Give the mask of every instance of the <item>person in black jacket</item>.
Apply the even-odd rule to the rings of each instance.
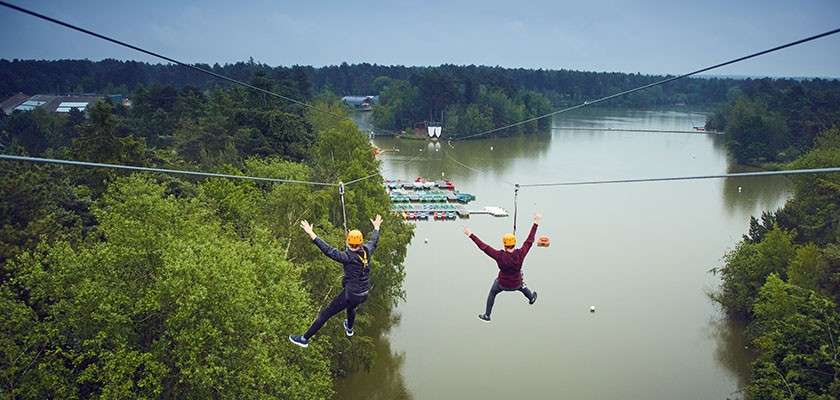
[[[353,326],[357,307],[366,301],[370,288],[369,276],[370,268],[370,258],[377,245],[379,238],[379,230],[382,220],[381,215],[376,215],[375,219],[371,219],[374,229],[368,242],[363,244],[363,234],[358,230],[351,230],[347,236],[347,250],[340,251],[330,246],[314,233],[313,226],[305,220],[301,221],[300,226],[310,237],[322,252],[328,257],[342,264],[344,270],[343,289],[318,316],[306,332],[302,335],[290,335],[289,340],[300,347],[308,347],[309,341],[328,319],[346,309],[347,318],[343,324],[347,336],[353,336]]]

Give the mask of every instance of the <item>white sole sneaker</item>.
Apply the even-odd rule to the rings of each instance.
[[[308,347],[308,343],[304,344],[305,343],[296,342],[298,341],[293,340],[291,336],[289,336],[289,341],[294,344],[303,348],[307,348]]]

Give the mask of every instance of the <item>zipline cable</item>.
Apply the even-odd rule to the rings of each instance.
[[[840,173],[840,167],[830,167],[826,168],[800,169],[773,171],[766,171],[738,173],[707,175],[670,177],[625,179],[609,180],[581,181],[573,181],[549,183],[519,184],[520,187],[543,187],[566,186],[594,185],[624,183],[652,182],[669,181],[698,180],[724,178],[749,177],[766,176],[791,175],[834,173]]]
[[[296,104],[327,114],[340,118],[344,118],[344,116],[332,112],[298,100],[264,89],[260,88],[239,80],[193,65],[185,63],[180,61],[160,54],[92,31],[36,12],[4,1],[0,0],[0,5],[65,27],[139,52],[206,74],[222,80],[242,86]]]
[[[334,183],[317,182],[298,180],[237,175],[180,170],[134,166],[115,164],[99,163],[79,161],[8,155],[4,155],[0,154],[0,160],[28,162],[77,166],[84,167],[101,168],[150,172],[206,177],[228,178],[279,183],[304,184],[318,186],[339,186]]]
[[[648,84],[591,101],[585,101],[580,104],[514,123],[463,137],[453,138],[449,140],[464,140],[477,137],[482,136],[502,130],[532,122],[555,115],[599,103],[656,86],[662,85],[677,80],[739,62],[773,52],[835,34],[840,33],[840,28],[838,28],[811,36],[741,57],[703,68],[681,75],[664,79]]]

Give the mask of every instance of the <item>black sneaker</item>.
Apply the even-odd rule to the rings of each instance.
[[[489,316],[485,314],[480,314],[479,313],[478,318],[486,322],[490,322],[491,320],[490,316]]]
[[[308,347],[309,341],[309,340],[303,337],[304,336],[294,335],[289,335],[289,340],[294,344],[304,348]]]
[[[537,293],[535,290],[533,293],[532,291],[532,296],[530,300],[529,299],[529,304],[533,305],[536,302],[537,298]]]
[[[348,327],[348,322],[346,319],[343,321],[343,325],[346,335],[346,336],[351,337],[355,334],[354,333],[353,329]]]

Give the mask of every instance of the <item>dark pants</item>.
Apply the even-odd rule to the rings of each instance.
[[[328,319],[345,309],[347,314],[348,327],[352,328],[355,318],[357,307],[367,300],[368,293],[358,294],[351,293],[346,288],[335,297],[331,302],[318,316],[311,326],[303,335],[307,340],[313,336],[326,322]]]
[[[492,311],[496,295],[503,291],[518,291],[522,293],[527,297],[529,301],[531,300],[533,295],[531,291],[527,288],[524,282],[519,287],[515,288],[506,288],[499,286],[498,279],[494,280],[487,298],[486,309],[485,315],[490,316]]]

